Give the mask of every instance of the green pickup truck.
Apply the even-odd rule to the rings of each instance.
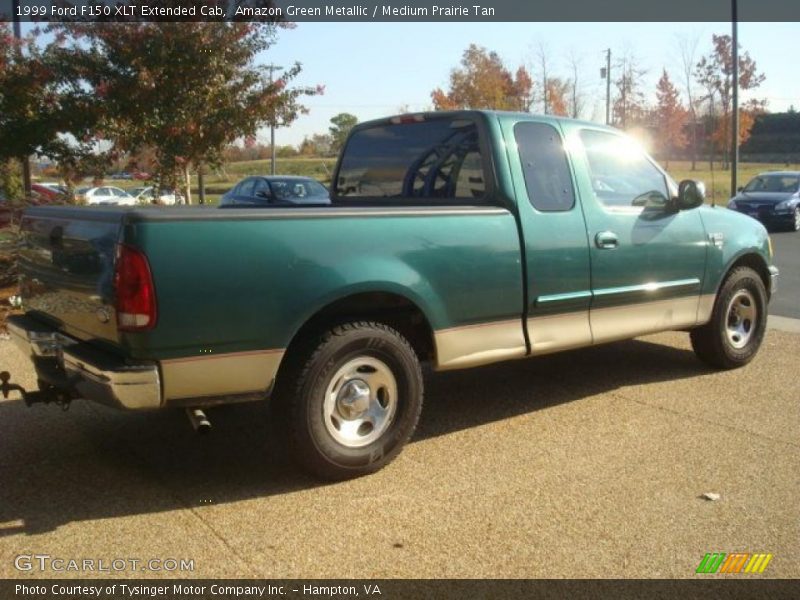
[[[133,410],[185,407],[196,426],[206,425],[203,409],[212,405],[270,398],[273,418],[302,466],[321,477],[340,480],[378,470],[395,457],[413,433],[421,412],[423,392],[422,362],[440,370],[466,368],[609,342],[665,330],[688,330],[698,358],[718,368],[740,367],[752,359],[763,340],[769,299],[778,281],[769,236],[759,222],[727,209],[704,206],[703,185],[687,180],[678,185],[630,139],[615,130],[595,124],[528,114],[463,111],[406,115],[359,124],[351,133],[334,172],[330,206],[242,208],[32,208],[24,214],[20,255],[23,314],[10,319],[9,331],[36,365],[40,390],[21,392],[28,402],[87,399]],[[5,377],[3,391],[15,388]]]

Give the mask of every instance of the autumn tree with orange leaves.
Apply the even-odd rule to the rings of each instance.
[[[695,69],[696,80],[708,91],[707,99],[712,107],[715,103],[722,110],[718,117],[713,109],[711,116],[714,123],[711,139],[715,145],[723,150],[723,168],[729,168],[730,125],[732,106],[733,84],[733,63],[732,40],[730,35],[712,35],[713,50],[707,55],[701,58]],[[758,88],[766,77],[757,71],[756,63],[747,52],[739,54],[739,90],[749,90]],[[749,136],[749,132],[753,123],[746,110],[740,113],[740,143]],[[756,101],[755,105],[751,103],[749,111],[754,115],[765,107],[766,103],[762,101]]]
[[[484,109],[528,111],[532,101],[533,81],[525,68],[520,66],[514,75],[505,67],[498,54],[472,43],[463,53],[460,67],[452,70],[450,76],[449,89],[446,93],[440,87],[432,91],[431,96],[436,110],[472,109]]]
[[[552,77],[547,79],[546,85],[548,114],[559,116],[569,116],[569,104],[567,99],[571,91],[571,83],[556,77]]]
[[[686,147],[688,141],[684,129],[686,125],[689,113],[680,102],[679,93],[667,74],[666,70],[663,70],[662,75],[657,84],[656,93],[657,104],[655,110],[655,121],[658,138],[658,143],[663,153],[667,166],[671,154],[678,150]]]

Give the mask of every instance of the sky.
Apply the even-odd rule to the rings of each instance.
[[[529,67],[534,77],[538,70],[535,65],[540,44],[545,46],[549,59],[549,76],[569,77],[569,53],[574,53],[581,62],[580,78],[588,101],[585,119],[603,120],[605,113],[605,83],[600,77],[600,69],[605,63],[605,49],[612,49],[612,80],[615,59],[625,53],[635,56],[639,65],[646,70],[644,90],[652,97],[663,67],[677,84],[681,70],[678,40],[680,36],[699,37],[698,56],[710,52],[712,33],[730,33],[730,23],[298,23],[294,29],[279,31],[277,43],[259,57],[261,62],[287,66],[299,61],[304,69],[293,85],[325,85],[325,95],[305,99],[304,104],[311,112],[276,132],[276,145],[299,144],[305,136],[327,132],[330,118],[341,112],[353,113],[360,121],[398,113],[403,106],[415,112],[431,108],[430,92],[437,87],[446,89],[451,68],[457,67],[464,49],[472,42],[497,52],[511,71],[522,65]],[[798,23],[739,23],[739,39],[742,50],[750,53],[767,80],[752,94],[742,94],[743,101],[750,97],[767,98],[769,111],[780,112],[793,105],[800,110],[800,79],[790,48],[796,43]],[[259,141],[268,141],[267,131],[259,133]]]

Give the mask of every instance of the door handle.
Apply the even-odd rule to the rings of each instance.
[[[612,249],[618,247],[618,238],[616,234],[610,231],[604,231],[596,234],[595,239],[596,246],[601,249]]]

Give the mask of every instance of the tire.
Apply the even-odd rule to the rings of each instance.
[[[277,414],[288,426],[285,431],[291,455],[301,467],[315,476],[329,480],[341,480],[357,477],[377,471],[394,459],[414,432],[421,412],[423,396],[423,380],[418,359],[410,344],[398,332],[383,324],[370,322],[353,322],[334,327],[297,352],[281,375],[284,379],[276,390]]]
[[[722,286],[717,296],[711,319],[708,324],[690,331],[691,341],[694,352],[702,361],[713,367],[721,369],[731,369],[743,366],[750,362],[756,354],[762,342],[766,328],[767,314],[767,297],[764,284],[759,275],[750,267],[738,267],[731,271]]]

